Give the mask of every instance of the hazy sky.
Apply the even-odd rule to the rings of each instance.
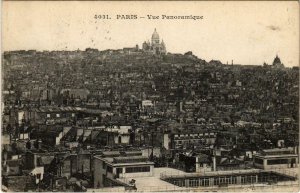
[[[264,62],[271,63],[277,53],[286,66],[299,66],[299,6],[297,1],[287,2],[280,1],[266,2],[237,2],[233,1],[225,2],[218,1],[214,2],[205,1],[201,2],[144,2],[99,2],[95,1],[89,2],[65,1],[61,2],[55,1],[40,2],[36,1],[26,2],[22,1],[18,2],[4,1],[3,5],[2,22],[3,20],[2,31],[3,41],[2,50],[34,49],[39,50],[83,50],[88,47],[100,49],[116,49],[135,46],[137,44],[141,45],[144,40],[150,39],[155,27],[163,39],[169,52],[180,53],[191,51],[199,57],[206,60],[217,59],[224,63],[234,61],[234,63],[245,64],[260,64]],[[115,20],[116,14],[136,14],[140,17],[147,17],[147,15],[191,15],[204,16],[203,20],[165,20],[161,19],[155,20],[142,19],[132,20]],[[95,14],[107,14],[113,19],[107,20],[94,19]]]

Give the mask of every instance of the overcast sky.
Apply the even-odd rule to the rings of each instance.
[[[191,51],[200,58],[207,60],[216,59],[224,63],[233,61],[239,64],[260,64],[264,62],[271,63],[277,53],[286,66],[299,66],[299,6],[297,1],[249,2],[237,2],[233,1],[225,2],[218,1],[214,2],[205,1],[201,2],[144,2],[104,2],[50,1],[43,2],[37,1],[26,2],[22,1],[15,2],[9,1],[3,1],[2,29],[3,43],[2,47],[3,51],[24,49],[49,50],[83,50],[88,47],[100,49],[117,49],[125,47],[132,47],[137,44],[141,45],[144,40],[150,40],[155,27],[165,43],[168,52],[177,53],[183,53]],[[129,20],[118,20],[114,18],[118,14],[136,14],[142,17],[149,15],[192,15],[203,16],[204,20],[149,20],[145,19]],[[94,20],[94,14],[107,14],[113,19],[107,20]]]

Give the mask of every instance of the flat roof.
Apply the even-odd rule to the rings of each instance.
[[[289,147],[290,148],[280,148],[268,149],[264,149],[261,151],[266,152],[276,152],[289,151],[293,151],[293,148]]]
[[[118,180],[129,183],[128,182],[132,179],[136,179],[135,184],[138,192],[139,191],[157,191],[161,188],[163,187],[164,190],[174,190],[174,185],[160,179],[160,174],[163,173],[185,174],[187,173],[173,168],[171,168],[163,167],[161,168],[153,168],[153,176],[143,177],[122,178],[118,178]],[[183,187],[176,187],[176,190],[181,189],[183,190],[187,188]]]
[[[171,192],[180,190],[185,191],[189,191],[194,188],[192,187],[188,187],[190,188],[176,186],[173,184],[160,179],[162,173],[163,174],[164,174],[176,176],[176,175],[181,178],[182,178],[189,175],[194,175],[207,176],[211,176],[234,174],[251,173],[265,171],[260,169],[238,170],[226,171],[208,172],[204,173],[206,174],[200,173],[187,173],[183,171],[172,168],[163,167],[161,168],[154,168],[153,171],[153,176],[145,177],[120,178],[117,179],[121,181],[127,183],[132,179],[134,179],[137,190],[138,191],[147,191],[145,192],[152,191],[160,191],[165,190],[163,191]],[[208,188],[206,187],[197,187],[194,189],[204,188]]]
[[[118,151],[105,151],[101,153],[105,156],[113,156],[120,155],[120,152]]]
[[[140,161],[139,159],[135,159],[138,161],[137,162],[121,163],[113,163],[114,159],[113,157],[108,157],[94,156],[94,158],[101,160],[105,162],[109,165],[114,167],[117,166],[127,166],[144,165],[154,165],[154,162],[148,161],[150,160],[144,161]],[[144,156],[135,156],[133,157],[145,158]],[[133,156],[131,157],[125,157],[123,158],[128,158],[128,159],[132,158]],[[119,157],[117,158],[122,158],[123,157]],[[118,157],[114,157],[116,158]]]
[[[202,173],[193,172],[193,173],[178,174],[168,173],[163,173],[165,178],[180,178],[197,177],[203,177],[220,176],[232,175],[249,174],[263,172],[264,172],[264,170],[258,169],[242,169],[240,170],[236,170],[218,171],[214,171]]]
[[[253,157],[268,158],[281,158],[296,157],[300,157],[296,154],[288,154],[274,155],[266,155],[256,154],[252,156],[255,156]]]

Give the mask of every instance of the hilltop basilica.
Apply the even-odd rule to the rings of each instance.
[[[145,41],[142,46],[143,51],[148,52],[152,52],[154,54],[166,54],[166,46],[163,40],[160,43],[160,38],[158,33],[157,33],[156,29],[155,29],[152,35],[151,40],[151,44],[149,40],[147,42]]]

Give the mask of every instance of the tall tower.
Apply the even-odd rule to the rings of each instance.
[[[166,46],[163,40],[162,39],[161,46],[161,52],[162,54],[166,54]]]

